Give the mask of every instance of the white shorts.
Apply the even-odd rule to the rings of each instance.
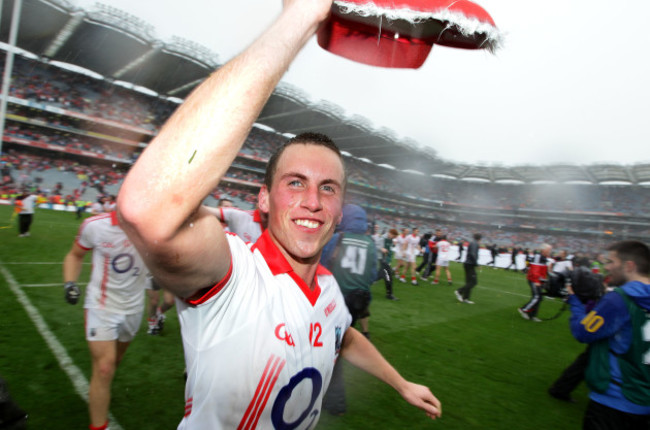
[[[450,266],[449,265],[449,260],[447,259],[443,259],[437,258],[436,263],[437,266],[446,267]]]
[[[398,260],[404,260],[404,253],[401,251],[396,251],[395,254],[395,259]]]
[[[405,252],[405,256],[404,260],[409,263],[414,263],[416,260],[416,253]]]
[[[117,340],[121,342],[130,342],[135,336],[140,326],[142,320],[143,312],[141,311],[137,313],[124,315],[99,309],[85,309],[85,318],[86,340],[91,341],[108,341]]]

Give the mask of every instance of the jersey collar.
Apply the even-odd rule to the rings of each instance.
[[[296,274],[291,266],[272,239],[268,230],[265,230],[253,246],[251,250],[257,249],[262,255],[273,275],[288,274],[294,281],[304,294],[313,307],[316,303],[321,291],[318,281],[318,275],[332,275],[329,271],[320,264],[317,267],[316,273],[314,281],[315,286],[313,290]]]

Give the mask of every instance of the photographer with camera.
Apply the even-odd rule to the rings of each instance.
[[[590,263],[588,259],[584,257],[575,257],[575,263],[576,267],[571,271],[566,271],[565,274],[567,283],[575,294],[585,306],[585,311],[590,312],[605,292],[606,288],[601,275],[594,273],[590,270]],[[584,379],[584,375],[588,360],[588,346],[562,373],[558,379],[553,383],[548,392],[551,396],[557,399],[573,403],[576,401],[570,395]],[[568,297],[568,286],[562,285],[562,294]],[[560,312],[563,312],[568,304],[567,301]]]
[[[574,289],[570,287],[568,301],[572,314],[570,321],[571,332],[578,341],[589,344],[585,378],[590,390],[590,401],[584,414],[583,429],[650,429],[650,361],[647,357],[650,349],[650,339],[646,334],[650,325],[650,249],[644,243],[636,241],[621,241],[607,248],[609,252],[605,267],[609,274],[611,285],[622,285],[603,296],[593,309],[588,311]]]

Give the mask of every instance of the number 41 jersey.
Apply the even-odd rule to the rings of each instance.
[[[220,283],[189,300],[177,302],[188,374],[185,415],[178,428],[184,430],[247,429],[313,429],[319,418],[322,399],[331,378],[333,367],[340,350],[343,336],[352,320],[334,277],[319,265],[313,290],[298,277],[266,231],[253,246],[247,245],[236,235],[227,234],[232,257],[230,271]]]
[[[103,309],[112,312],[122,314],[130,314],[141,312],[144,306],[144,289],[148,282],[148,271],[136,249],[119,225],[115,212],[110,212],[87,218],[80,227],[76,242],[80,247],[86,250],[92,250],[92,268],[91,278],[86,288],[85,308]]]

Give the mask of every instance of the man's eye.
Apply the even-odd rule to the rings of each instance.
[[[293,180],[289,182],[289,186],[296,187],[297,187],[302,185],[301,181],[297,180]]]
[[[335,192],[335,188],[333,186],[329,185],[324,185],[320,188],[324,191],[332,193]]]

